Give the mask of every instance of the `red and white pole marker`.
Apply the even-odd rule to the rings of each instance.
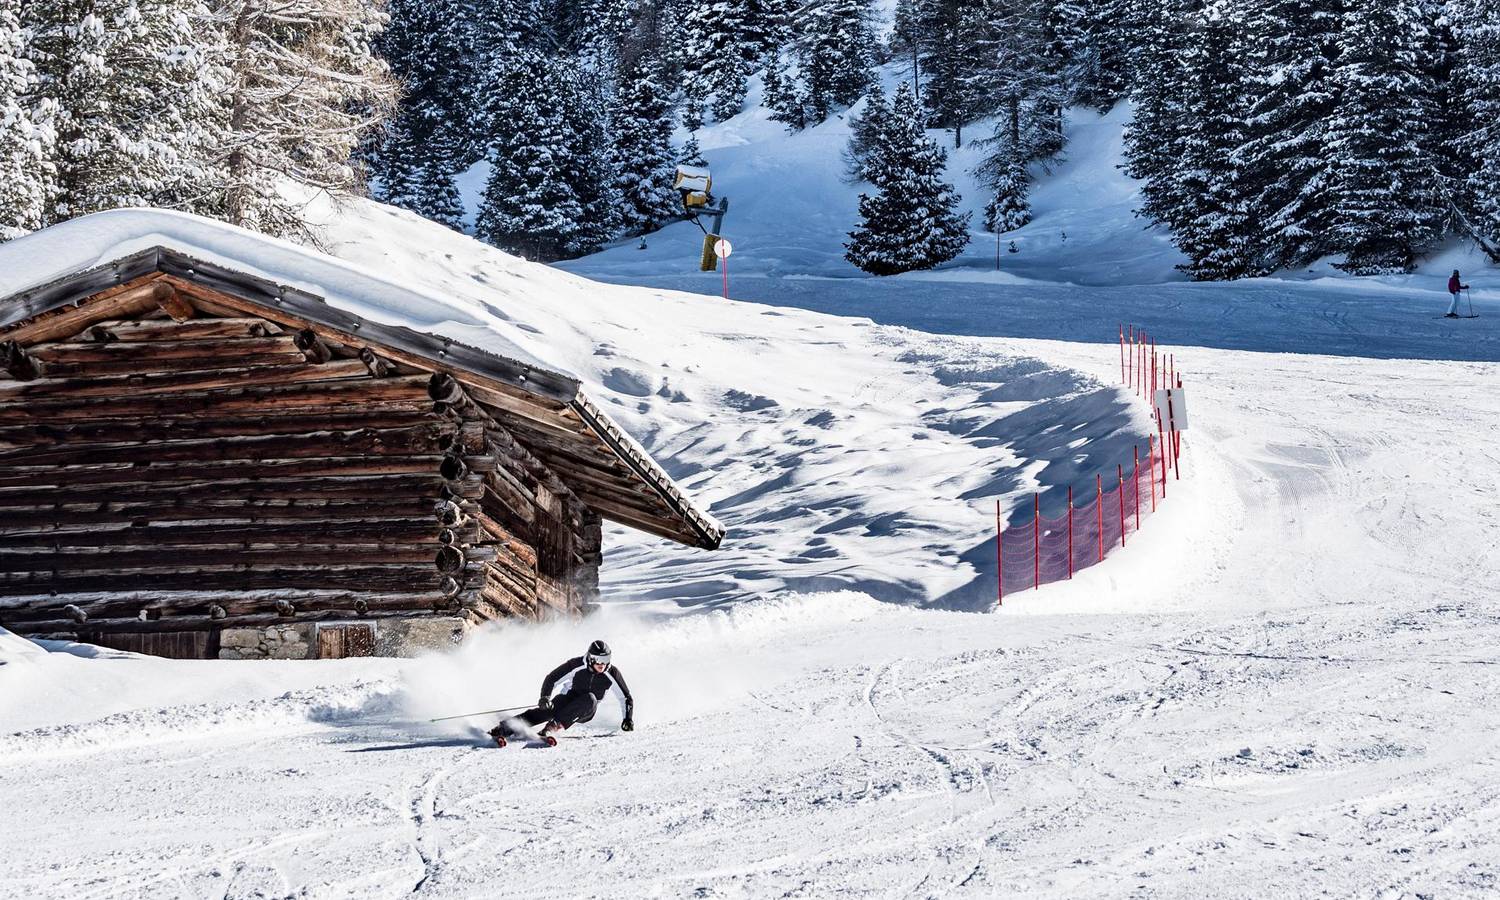
[[[723,278],[723,298],[729,299],[728,275],[727,270],[727,261],[732,252],[732,245],[727,239],[719,238],[714,245],[714,253],[719,257],[722,262],[721,266]]]

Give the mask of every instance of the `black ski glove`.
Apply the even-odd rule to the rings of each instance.
[[[621,726],[622,731],[629,732],[634,730],[633,718],[627,717],[622,721]]]
[[[550,711],[554,708],[550,697],[546,695],[542,695],[539,700],[537,707],[544,712]]]

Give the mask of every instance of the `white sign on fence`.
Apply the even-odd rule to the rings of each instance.
[[[1157,389],[1154,396],[1154,409],[1159,416],[1163,429],[1169,430],[1184,431],[1188,430],[1188,417],[1185,390],[1181,388]]]
[[[726,259],[732,254],[732,244],[726,239],[721,238],[715,242],[714,251],[717,256],[722,259]]]

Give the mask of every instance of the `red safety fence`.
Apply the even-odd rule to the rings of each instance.
[[[1140,530],[1142,523],[1167,497],[1167,482],[1179,478],[1180,432],[1154,414],[1159,434],[1147,437],[1145,447],[1135,446],[1129,459],[1117,464],[1113,471],[1097,473],[1092,483],[1067,487],[1067,510],[1057,515],[1043,515],[1041,493],[1033,494],[1030,521],[1005,528],[1000,500],[996,502],[998,585],[997,599],[1047,583],[1070,579],[1075,572],[1101,562],[1113,549],[1126,547],[1130,535]],[[1121,381],[1150,404],[1157,387],[1182,386],[1173,357],[1159,355],[1152,339],[1134,327],[1120,329]]]

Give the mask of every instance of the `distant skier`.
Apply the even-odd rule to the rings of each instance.
[[[504,719],[489,733],[500,747],[506,746],[507,739],[525,734],[511,722],[520,722],[533,728],[541,726],[539,736],[549,744],[555,744],[554,732],[563,730],[578,722],[588,722],[593,718],[599,701],[613,688],[618,690],[623,708],[622,731],[633,731],[633,699],[621,672],[611,665],[611,650],[603,640],[597,640],[591,643],[585,655],[567,660],[548,674],[543,682],[538,706],[512,719]],[[554,698],[553,693],[558,684],[569,678],[566,688]]]
[[[1461,290],[1469,290],[1469,285],[1461,283],[1460,272],[1456,268],[1450,277],[1447,287],[1452,299],[1444,317],[1454,318],[1459,317],[1458,309]]]

